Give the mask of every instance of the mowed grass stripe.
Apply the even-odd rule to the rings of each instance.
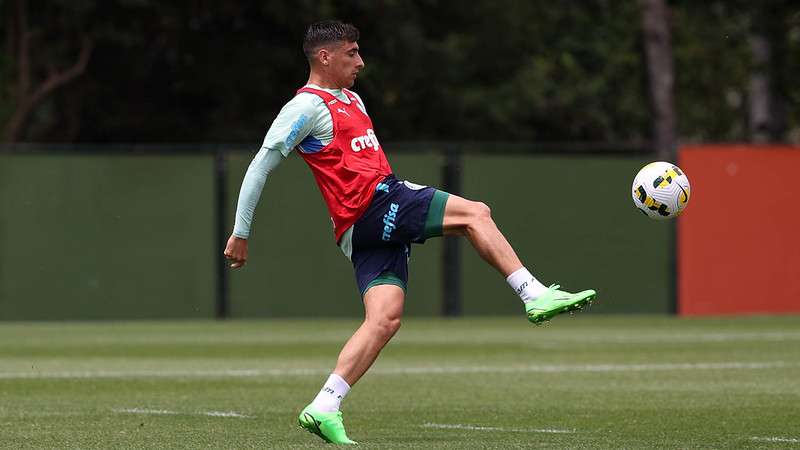
[[[608,364],[560,365],[494,366],[466,366],[374,368],[369,373],[375,375],[421,375],[454,374],[507,373],[562,373],[585,372],[635,372],[703,370],[752,370],[800,367],[800,363],[790,363],[781,361],[761,362],[676,363],[646,364]],[[0,372],[0,379],[72,379],[105,378],[216,378],[310,376],[326,375],[331,371],[327,369],[272,369],[210,370],[163,370],[94,371],[32,372]]]

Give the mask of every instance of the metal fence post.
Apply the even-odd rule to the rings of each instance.
[[[462,312],[461,267],[460,241],[457,236],[445,236],[443,250],[443,277],[442,292],[443,296],[442,315],[451,317],[460,316]],[[461,195],[461,167],[462,169],[460,150],[454,146],[448,146],[445,151],[445,161],[443,167],[443,189],[447,192],[457,195]]]
[[[229,315],[228,269],[226,261],[222,254],[227,242],[228,230],[226,225],[228,212],[227,203],[227,164],[226,151],[219,146],[215,151],[214,164],[214,180],[216,220],[214,243],[214,253],[217,257],[216,272],[216,297],[215,314],[217,319],[226,319]]]

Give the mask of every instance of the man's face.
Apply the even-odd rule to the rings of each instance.
[[[337,86],[344,88],[348,88],[352,87],[359,71],[364,68],[364,63],[359,53],[359,45],[355,42],[342,42],[338,47],[334,47],[329,51],[327,60],[328,62],[328,73]]]

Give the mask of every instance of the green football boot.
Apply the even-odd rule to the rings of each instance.
[[[525,308],[527,315],[529,321],[537,325],[549,320],[558,314],[580,310],[593,301],[596,295],[595,290],[586,290],[576,293],[571,293],[559,290],[560,286],[554,284],[549,287],[547,291],[535,300],[525,303]]]
[[[356,445],[357,442],[350,440],[347,436],[343,425],[342,414],[340,411],[329,413],[320,412],[316,410],[309,404],[300,414],[298,420],[300,426],[309,432],[317,435],[329,443],[344,445]]]

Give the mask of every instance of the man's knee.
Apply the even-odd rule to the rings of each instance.
[[[485,220],[491,218],[491,211],[490,207],[486,204],[482,202],[474,202],[473,210],[474,209],[473,215],[479,219]]]
[[[492,222],[491,211],[490,207],[486,204],[482,202],[469,200],[455,196],[451,196],[446,207],[444,222],[445,234],[462,234],[473,232],[484,225]]]
[[[485,203],[478,201],[472,201],[469,206],[468,213],[468,220],[466,224],[468,228],[475,228],[492,220],[490,207]]]
[[[399,329],[401,325],[401,320],[399,316],[382,316],[373,320],[373,326],[377,333],[383,338],[387,340],[391,338]]]

